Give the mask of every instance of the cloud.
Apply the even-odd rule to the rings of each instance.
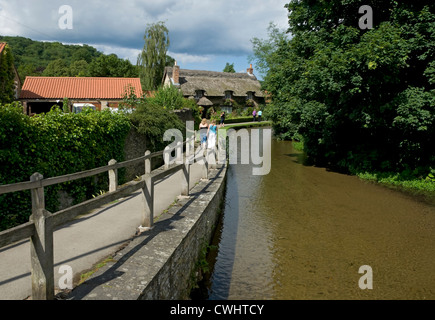
[[[180,61],[204,61],[220,55],[230,55],[234,56],[247,55],[252,51],[251,38],[256,37],[266,37],[268,24],[272,21],[282,28],[287,27],[287,10],[283,7],[288,0],[160,0],[131,0],[127,1],[103,0],[65,0],[61,1],[53,0],[0,0],[0,34],[25,36],[35,40],[44,40],[95,45],[106,50],[113,49],[131,57],[143,47],[143,37],[147,24],[164,21],[169,30],[171,56],[177,57]],[[68,4],[73,10],[73,30],[63,30],[59,28],[59,7]]]
[[[208,62],[212,60],[213,59],[213,55],[205,55],[203,56],[199,55],[195,55],[184,53],[173,53],[169,51],[168,55],[172,57],[176,60],[178,64],[199,64]]]

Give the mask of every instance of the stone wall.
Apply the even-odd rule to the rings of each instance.
[[[173,111],[184,124],[187,122],[185,121],[194,121],[193,113],[191,109],[182,109],[180,110],[175,110]]]
[[[138,299],[145,300],[173,300],[188,299],[192,287],[196,282],[199,270],[196,265],[200,255],[200,251],[206,246],[210,244],[218,222],[224,197],[226,172],[226,168],[223,168],[221,174],[211,179],[206,188],[206,192],[188,206],[183,214],[187,218],[185,228],[178,231],[178,235],[171,241],[176,247],[163,265],[161,269],[146,287]],[[183,236],[183,229],[188,232]]]
[[[198,269],[197,265],[201,249],[210,243],[219,219],[224,198],[227,167],[223,166],[215,170],[209,171],[209,180],[202,180],[190,190],[191,197],[182,197],[158,218],[153,229],[138,235],[130,241],[128,245],[117,253],[88,280],[74,289],[68,299],[81,300],[174,300],[189,299],[190,291],[195,283]]]

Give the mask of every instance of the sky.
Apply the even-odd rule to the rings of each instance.
[[[255,37],[266,40],[268,26],[272,22],[284,30],[288,28],[287,10],[283,7],[290,0],[128,0],[122,1],[106,0],[0,0],[0,36],[20,36],[41,41],[56,41],[68,44],[85,44],[92,45],[105,54],[115,53],[119,58],[128,59],[135,65],[137,57],[144,44],[143,36],[147,25],[161,21],[164,22],[169,31],[170,45],[168,54],[175,59],[182,69],[190,69],[214,71],[222,71],[226,63],[234,63],[236,72],[246,72],[250,62],[248,58],[252,53],[252,45],[251,40]]]

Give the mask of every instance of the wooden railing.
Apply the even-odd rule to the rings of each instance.
[[[29,222],[7,230],[0,233],[0,248],[25,239],[30,238],[31,256],[31,266],[32,300],[49,300],[54,299],[55,288],[54,275],[53,233],[55,229],[78,216],[129,195],[137,190],[141,190],[144,205],[142,217],[142,227],[152,229],[154,222],[154,182],[178,171],[183,171],[181,195],[189,195],[190,166],[193,162],[195,134],[183,143],[179,142],[176,148],[186,149],[183,155],[186,159],[180,163],[168,166],[168,159],[172,151],[168,146],[165,150],[153,153],[147,151],[144,156],[119,163],[112,159],[107,166],[68,175],[44,179],[42,175],[38,173],[33,174],[28,182],[0,186],[0,194],[29,190],[31,191],[32,213]],[[92,199],[54,213],[45,210],[44,187],[97,175],[108,171],[109,181],[109,192]],[[139,179],[133,180],[119,187],[117,170],[132,165],[144,161],[144,175]],[[151,159],[164,156],[165,162],[164,170],[151,170]],[[208,178],[208,163],[205,156],[203,163],[202,178]]]

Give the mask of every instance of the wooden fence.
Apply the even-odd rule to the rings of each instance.
[[[147,151],[144,156],[131,160],[119,163],[112,159],[107,166],[86,171],[62,176],[44,179],[42,175],[38,173],[33,174],[28,182],[0,186],[0,194],[31,190],[32,212],[29,222],[7,230],[0,233],[0,248],[24,239],[30,238],[31,256],[31,266],[32,300],[49,300],[54,299],[55,290],[54,273],[53,233],[55,229],[78,216],[129,195],[140,189],[144,202],[142,226],[146,228],[152,228],[154,223],[154,182],[178,171],[183,171],[181,195],[189,195],[190,166],[193,162],[195,134],[192,138],[187,139],[184,143],[179,142],[176,148],[185,148],[185,161],[177,161],[178,164],[168,165],[170,155],[173,151],[168,146],[165,150],[153,153]],[[109,192],[94,198],[55,213],[48,212],[45,208],[44,187],[97,175],[108,171],[109,181]],[[133,180],[119,187],[117,170],[136,163],[144,161],[145,174],[139,179]],[[164,170],[151,170],[151,159],[164,156],[165,164]],[[208,162],[205,156],[203,163],[202,178],[208,178]]]

